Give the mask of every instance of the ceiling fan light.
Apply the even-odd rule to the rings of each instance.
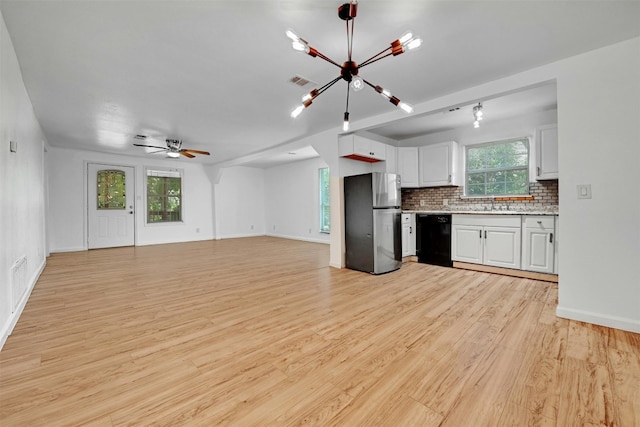
[[[169,151],[168,153],[167,151],[167,156],[172,158],[176,158],[180,157],[180,153],[179,152]]]

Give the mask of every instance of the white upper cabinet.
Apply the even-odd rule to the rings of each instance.
[[[419,148],[419,187],[428,187],[454,185],[459,185],[458,180],[457,166],[458,152],[458,144],[454,141],[425,146]]]
[[[355,134],[339,135],[339,156],[371,163],[386,160],[386,145],[377,141],[371,140]]]
[[[419,187],[419,151],[418,147],[398,147],[398,172],[401,177],[401,187],[406,188],[414,188]]]
[[[558,139],[557,124],[538,127],[536,131],[536,153],[537,159],[536,176],[536,180],[557,179],[559,175],[558,158]]]

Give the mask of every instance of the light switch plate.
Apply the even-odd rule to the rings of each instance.
[[[577,185],[577,189],[578,199],[591,199],[591,188],[590,184],[583,184],[581,185]]]
[[[17,141],[11,140],[10,141],[10,152],[14,152],[13,153],[17,152]]]

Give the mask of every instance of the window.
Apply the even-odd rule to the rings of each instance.
[[[147,169],[147,223],[176,222],[182,221],[182,200],[181,183],[182,177],[181,172],[173,170],[155,170]]]
[[[125,209],[126,201],[126,196],[125,191],[126,185],[125,176],[125,172],[120,170],[99,170],[97,173],[97,209]]]
[[[519,138],[510,140],[494,142],[466,147],[466,174],[465,195],[470,196],[515,195],[528,195],[529,147],[529,142],[527,138]]]
[[[319,204],[320,210],[319,214],[320,220],[320,232],[326,233],[330,233],[330,197],[329,168],[319,168]]]

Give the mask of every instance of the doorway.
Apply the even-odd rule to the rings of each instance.
[[[134,167],[102,164],[88,163],[87,183],[88,205],[87,213],[88,235],[88,249],[128,246],[133,246],[135,242],[135,193],[135,172]]]

